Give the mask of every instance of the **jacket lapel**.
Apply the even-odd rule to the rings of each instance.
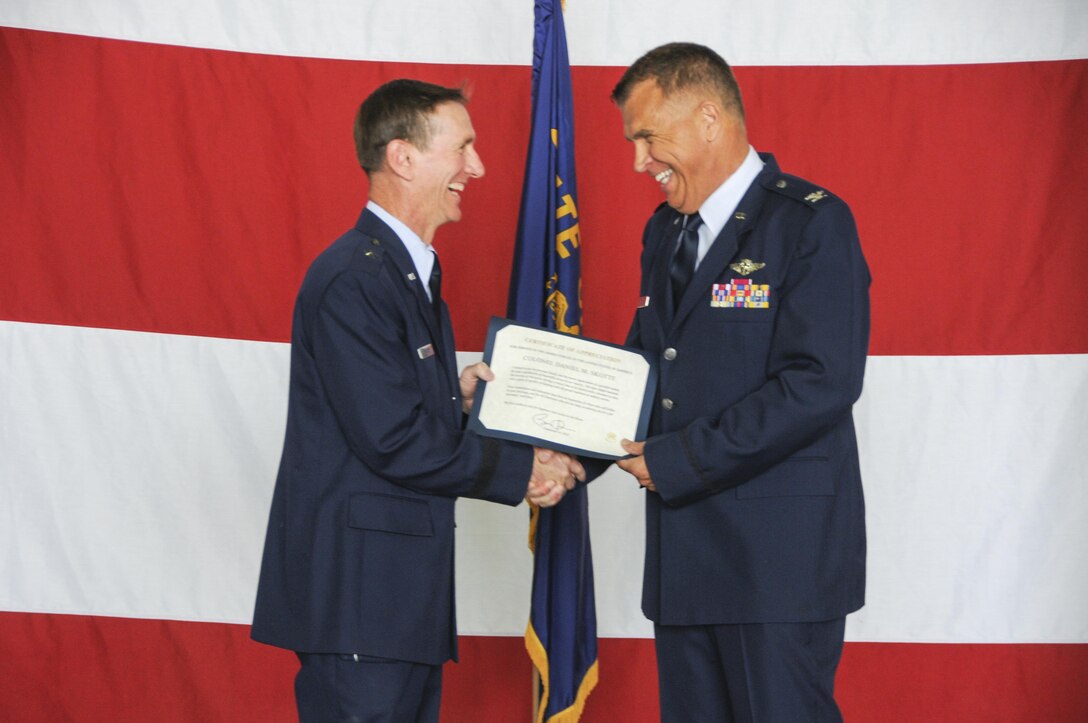
[[[422,318],[427,329],[439,364],[444,371],[439,377],[444,378],[450,395],[458,394],[455,344],[447,304],[442,300],[437,315],[428,297],[411,257],[403,243],[390,227],[369,210],[365,208],[356,225],[357,230],[369,238],[377,240],[385,255],[393,275],[399,276],[405,294],[414,298],[417,313]],[[459,406],[442,405],[451,412],[449,419],[456,427],[460,422]]]
[[[664,334],[660,332],[669,328],[674,314],[671,305],[668,271],[680,231],[678,223],[680,216],[678,215],[665,225],[650,265],[650,280],[648,292],[651,298],[651,307],[656,309],[655,317],[659,320],[659,336],[663,338]]]
[[[724,272],[728,265],[738,254],[738,250],[743,246],[745,238],[754,227],[767,194],[762,184],[766,174],[778,171],[772,159],[764,157],[765,167],[754,180],[731,217],[730,217],[699,265],[680,302],[670,328],[675,329],[700,302],[709,304],[711,286]],[[667,258],[664,265],[667,270],[668,264]]]
[[[673,328],[677,327],[698,303],[709,303],[708,291],[712,283],[720,274],[736,253],[738,245],[735,217],[729,220],[710,247],[681,298],[673,320]]]
[[[456,353],[451,320],[446,302],[441,299],[440,304],[440,328],[441,340],[438,351],[446,366],[450,379],[457,379],[459,375],[457,368]]]
[[[446,344],[437,318],[411,257],[401,240],[380,218],[365,208],[356,225],[357,229],[362,233],[378,240],[393,268],[410,295],[414,297],[418,313],[423,318],[435,346],[440,349]]]

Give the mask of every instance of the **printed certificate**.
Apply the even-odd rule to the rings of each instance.
[[[645,440],[656,381],[656,370],[649,355],[637,350],[492,317],[483,358],[497,377],[491,382],[480,382],[468,426],[479,434],[516,441],[585,456],[614,459],[627,456],[620,444],[620,439]]]

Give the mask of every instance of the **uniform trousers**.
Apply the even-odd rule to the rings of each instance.
[[[659,679],[661,718],[663,723],[838,723],[843,719],[834,699],[834,679],[843,648],[845,617],[829,621],[811,623],[739,624],[688,626],[655,625],[655,642]]]
[[[430,665],[358,655],[297,653],[302,665],[295,679],[296,700],[300,723],[438,723],[442,682],[442,666]]]

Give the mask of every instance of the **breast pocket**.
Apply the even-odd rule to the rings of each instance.
[[[719,321],[733,323],[762,323],[766,324],[773,321],[773,314],[770,309],[726,308],[713,308],[712,312]]]

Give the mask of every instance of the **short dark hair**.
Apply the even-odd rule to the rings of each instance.
[[[422,149],[426,147],[430,137],[430,125],[427,117],[438,105],[449,102],[467,104],[467,97],[461,88],[449,88],[426,82],[412,79],[396,79],[383,84],[368,96],[361,104],[356,115],[353,130],[357,157],[361,166],[369,175],[383,166],[386,146],[393,140],[405,140]]]
[[[653,79],[666,95],[695,88],[713,91],[719,96],[725,110],[733,112],[743,120],[744,112],[740,90],[731,68],[723,58],[710,48],[694,43],[677,42],[660,46],[644,54],[627,69],[613,90],[610,98],[621,107],[627,100],[634,86],[645,80]]]

